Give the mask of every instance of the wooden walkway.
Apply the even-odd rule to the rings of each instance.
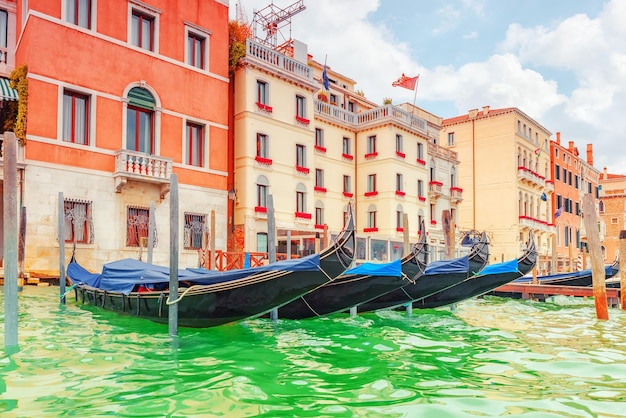
[[[552,285],[535,284],[529,283],[527,284],[509,283],[494,290],[494,292],[511,293],[523,299],[530,299],[544,301],[548,297],[558,295],[580,297],[593,297],[593,287],[572,286]],[[608,305],[612,307],[619,307],[620,295],[620,288],[607,288],[606,291]]]

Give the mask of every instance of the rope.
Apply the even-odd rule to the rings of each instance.
[[[170,297],[169,295],[166,301],[167,306],[168,305],[172,305],[178,303],[182,298],[186,296],[186,294],[192,290],[192,289],[204,287],[200,285],[195,285],[188,288],[181,294],[179,296],[176,300],[172,301],[171,302]]]
[[[78,284],[77,282],[76,284],[74,284],[67,289],[66,292],[61,295],[60,294],[60,299],[62,299],[66,297]]]

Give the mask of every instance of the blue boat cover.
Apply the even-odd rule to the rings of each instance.
[[[401,260],[399,259],[389,263],[364,263],[356,267],[347,270],[341,275],[362,275],[381,276],[402,277]]]
[[[469,267],[469,257],[465,256],[456,259],[448,260],[435,261],[428,263],[428,264],[424,273],[424,276],[439,274],[460,273],[468,273]]]
[[[480,272],[478,276],[490,275],[506,273],[510,273],[519,271],[518,259],[514,259],[509,261],[490,265],[485,266]]]
[[[67,274],[73,284],[86,284],[93,287],[113,292],[128,294],[137,286],[143,286],[150,289],[159,284],[166,288],[169,281],[169,267],[159,266],[131,259],[125,259],[105,264],[101,274],[91,273],[75,262],[68,264]],[[279,270],[290,271],[319,271],[320,258],[318,253],[301,258],[281,261],[267,265],[253,268],[224,271],[217,271],[201,269],[187,269],[178,271],[179,281],[186,281],[196,285],[205,285],[230,281],[269,271]]]
[[[551,275],[538,276],[537,279],[540,282],[546,280],[550,280],[570,278],[574,279],[575,278],[592,275],[592,270],[590,269],[583,270],[572,272],[559,273]],[[532,281],[532,275],[526,275],[514,281],[517,283],[521,283],[528,282]],[[611,277],[613,272],[612,265],[605,265],[605,277]]]

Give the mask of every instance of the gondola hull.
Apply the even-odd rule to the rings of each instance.
[[[169,307],[175,302],[178,312],[178,325],[185,327],[211,327],[259,316],[286,304],[341,275],[354,261],[355,236],[352,206],[345,228],[332,245],[317,255],[317,266],[301,269],[291,268],[293,264],[299,264],[301,260],[289,260],[272,264],[269,266],[221,273],[229,279],[220,281],[220,273],[210,272],[204,273],[184,271],[182,275],[190,287],[180,287],[177,296],[170,298],[169,290],[155,291],[132,291],[128,292],[107,290],[90,285],[81,277],[98,276],[87,272],[72,260],[67,270],[69,279],[74,283],[76,299],[84,303],[88,303],[113,312],[140,317],[160,323],[169,323]],[[163,268],[159,268],[153,276],[163,275]],[[209,280],[212,284],[203,284],[204,280]],[[196,274],[209,279],[197,278]],[[79,272],[84,272],[84,276],[79,276]],[[161,278],[161,285],[165,279]]]

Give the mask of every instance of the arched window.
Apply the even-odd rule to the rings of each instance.
[[[139,87],[134,87],[128,92],[128,96],[126,136],[126,149],[151,154],[155,154],[154,133],[154,116],[156,105],[153,95],[146,89]]]
[[[518,216],[522,216],[523,214],[523,201],[522,194],[523,193],[519,192],[518,201]]]

